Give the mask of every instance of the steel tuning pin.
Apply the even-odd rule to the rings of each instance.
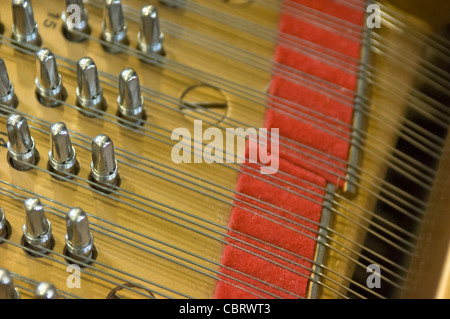
[[[102,38],[106,43],[103,47],[107,52],[112,53],[117,53],[121,52],[125,50],[122,46],[130,44],[127,35],[127,26],[123,12],[122,5],[120,0],[104,0],[104,6],[102,28]]]
[[[19,299],[20,297],[18,290],[16,288],[9,272],[5,269],[0,268],[0,299]]]
[[[75,148],[73,147],[67,127],[63,122],[53,123],[50,129],[51,141],[50,150],[48,155],[49,159],[49,167],[51,171],[64,178],[71,178],[79,173],[79,164],[77,160]],[[56,175],[55,178],[60,179]]]
[[[39,155],[35,147],[34,139],[31,136],[26,118],[18,114],[12,114],[8,119],[6,124],[8,137],[9,140],[7,144],[8,154],[8,160],[13,167],[18,170],[23,171],[29,170],[33,168],[33,165],[37,164],[39,160]]]
[[[45,106],[52,107],[59,106],[66,98],[66,93],[62,83],[61,75],[59,74],[55,56],[50,49],[46,48],[39,49],[36,54],[37,66],[37,76],[35,81],[37,94],[39,102]]]
[[[70,41],[77,42],[81,42],[87,39],[91,32],[88,22],[88,12],[85,8],[82,0],[65,0],[65,9],[62,14],[63,26],[63,33],[66,38]]]
[[[97,254],[92,233],[91,232],[87,214],[80,208],[73,208],[66,214],[66,225],[67,233],[65,237],[65,249],[64,254],[68,257],[72,258],[85,264],[90,264],[95,259]]]
[[[115,156],[114,146],[112,141],[106,134],[100,134],[92,140],[92,158],[90,180],[101,187],[92,186],[97,189],[107,193],[111,190],[113,190],[120,185],[120,178],[118,170],[118,165]]]
[[[120,73],[119,80],[118,112],[119,117],[123,118],[126,121],[125,124],[133,123],[139,125],[145,120],[145,115],[143,107],[144,103],[144,100],[141,94],[139,77],[133,68],[126,68]]]
[[[11,234],[11,227],[2,208],[0,206],[0,244],[3,242],[2,239],[9,239]]]
[[[17,107],[18,100],[14,92],[14,87],[11,81],[10,81],[5,62],[1,57],[0,60],[0,113],[6,113],[5,108],[13,109]]]
[[[37,285],[35,292],[35,295],[36,299],[58,299],[58,295],[55,286],[50,283],[46,282],[42,282]]]
[[[77,79],[78,85],[76,90],[77,102],[78,106],[87,111],[82,113],[82,114],[89,117],[93,117],[99,114],[99,111],[105,111],[107,106],[103,95],[103,91],[99,81],[98,72],[97,67],[94,62],[90,57],[84,57],[79,60],[77,64]]]
[[[146,54],[151,53],[157,54],[165,57],[165,51],[163,47],[164,35],[161,31],[160,26],[158,10],[156,6],[150,5],[144,5],[141,12],[140,32],[138,34],[138,49]]]
[[[42,41],[38,31],[38,26],[35,20],[32,6],[30,0],[13,0],[12,3],[13,23],[12,28],[12,38],[17,42],[24,47],[26,47],[29,45],[40,46],[42,43]]]
[[[44,210],[39,199],[37,198],[29,198],[24,201],[24,205],[26,217],[26,222],[23,226],[23,233],[22,242],[24,246],[42,254],[48,254],[49,250],[53,249],[55,243],[52,234],[52,230],[50,222],[46,218]],[[40,255],[35,254],[27,249],[26,252],[32,256],[39,257]]]

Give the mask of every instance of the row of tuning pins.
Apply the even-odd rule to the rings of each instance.
[[[39,157],[25,117],[19,114],[11,114],[7,120],[8,150],[8,159],[11,166],[22,171],[30,169],[37,164]],[[92,59],[87,57],[79,60],[77,64],[77,79],[78,85],[76,91],[78,105],[81,109],[82,114],[89,116],[95,116],[106,109],[106,102],[103,96],[96,65]],[[117,99],[117,112],[123,124],[135,127],[145,122],[144,100],[141,95],[139,78],[136,72],[130,68],[125,68],[119,76],[119,95]],[[47,106],[52,107],[60,105],[64,99],[65,91],[57,66],[56,59],[49,49],[43,48],[37,52],[38,75],[35,82],[37,95],[41,103]],[[92,140],[92,159],[90,179],[104,190],[119,185],[120,179],[112,141],[106,134],[101,134]],[[51,142],[51,149],[49,153],[49,167],[52,172],[67,179],[79,172],[79,164],[76,158],[76,152],[72,145],[67,127],[63,122],[53,124],[50,128]],[[4,107],[17,108],[17,99],[14,93],[14,87],[9,78],[4,61],[0,57],[0,102],[2,111],[8,110]]]
[[[77,106],[81,109],[81,113],[89,117],[94,117],[99,115],[106,110],[107,105],[100,82],[97,67],[92,58],[88,57],[84,57],[77,62],[76,73],[77,71],[77,86],[76,90]],[[62,78],[58,70],[56,58],[50,49],[46,48],[41,48],[36,52],[37,68],[37,76],[35,80],[36,92],[40,103],[49,107],[55,107],[64,103],[67,97],[67,92],[64,88]],[[145,122],[144,100],[141,94],[141,90],[139,77],[135,70],[131,68],[126,68],[119,74],[119,93],[117,101],[117,114],[121,119],[121,123],[136,128]],[[4,59],[0,58],[0,108],[16,109],[18,105],[18,99],[14,92],[14,85],[10,80]]]
[[[70,264],[74,264],[83,267],[92,263],[97,257],[97,250],[94,244],[94,238],[91,231],[87,214],[79,207],[70,210],[66,215],[66,228],[65,243],[63,254],[66,260]],[[29,255],[33,257],[41,257],[45,255],[49,255],[54,248],[55,244],[55,240],[52,233],[51,223],[46,217],[43,206],[38,198],[28,198],[24,201],[25,217],[25,223],[22,228],[23,234],[21,241],[24,251]],[[19,299],[19,293],[15,288],[9,272],[4,269],[0,269],[0,299]],[[55,287],[51,284],[47,282],[38,284],[35,293],[36,297],[42,299],[53,299],[57,298],[57,293]],[[2,208],[0,208],[0,244],[7,242],[11,235],[11,227]]]
[[[123,10],[121,0],[104,0],[104,8],[101,38],[105,43],[104,48],[111,53],[117,53],[123,51],[129,43],[127,35],[127,25]],[[34,18],[33,9],[31,4],[31,0],[12,0],[13,23],[12,28],[12,37],[17,44],[24,46],[31,45],[41,47],[42,40],[38,30],[38,26]],[[146,54],[151,53],[161,55],[165,55],[163,44],[164,36],[162,31],[161,31],[157,7],[153,5],[144,5],[141,10],[140,31],[138,34],[138,49]],[[91,30],[88,20],[88,12],[84,5],[82,0],[66,0],[66,10],[62,12],[63,28],[63,34],[69,40],[75,42],[81,42],[85,40],[90,36]],[[161,3],[173,7],[179,7],[183,5],[184,0],[160,0]]]
[[[105,193],[109,193],[117,189],[120,185],[121,178],[120,178],[117,160],[115,158],[115,153],[113,141],[106,134],[100,134],[92,140],[91,147],[92,161],[90,167],[89,182],[92,187]],[[8,118],[6,125],[8,138],[7,147],[8,152],[7,157],[9,164],[14,168],[20,171],[26,171],[35,167],[40,160],[40,156],[30,132],[28,123],[25,117],[19,114],[11,114]],[[68,129],[63,121],[51,125],[50,129],[51,145],[48,154],[48,166],[50,174],[55,178],[59,180],[66,180],[74,178],[80,171],[80,165],[78,161],[75,149],[71,141]]]

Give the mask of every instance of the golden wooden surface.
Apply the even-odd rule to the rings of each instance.
[[[89,140],[101,133],[108,134],[115,143],[122,181],[120,194],[113,194],[114,200],[93,191],[85,180],[75,180],[79,183],[57,181],[46,172],[49,144],[48,127],[29,122],[41,159],[36,170],[19,173],[6,164],[6,149],[0,147],[0,178],[10,184],[0,183],[0,192],[14,191],[31,198],[30,191],[49,198],[42,202],[62,210],[56,214],[46,213],[52,225],[56,244],[54,251],[61,255],[64,245],[65,225],[63,214],[71,207],[82,207],[89,215],[94,231],[106,227],[131,238],[152,246],[145,252],[98,232],[94,232],[99,264],[87,270],[112,282],[84,273],[82,277],[82,288],[69,290],[66,285],[67,274],[65,265],[42,258],[37,259],[26,255],[21,248],[6,243],[0,246],[0,266],[37,281],[49,281],[59,289],[87,298],[104,298],[117,284],[131,280],[159,292],[158,297],[184,297],[151,284],[156,283],[195,298],[211,298],[215,287],[218,267],[223,248],[222,237],[232,207],[228,204],[237,180],[237,171],[219,165],[197,164],[176,165],[170,159],[171,146],[158,140],[177,127],[192,128],[192,121],[178,112],[176,103],[169,104],[173,109],[162,106],[162,97],[147,95],[146,108],[150,131],[140,130],[148,136],[118,126],[114,118],[86,118],[70,105],[75,105],[76,74],[71,69],[59,67],[68,93],[67,105],[54,108],[46,108],[38,103],[34,94],[35,62],[33,57],[16,51],[5,45],[0,45],[0,55],[5,61],[20,102],[18,110],[29,115],[52,123],[63,120],[74,133],[81,133],[87,138],[77,139],[77,134],[72,134],[81,168],[78,178],[87,179],[91,160]],[[362,162],[363,181],[357,196],[349,201],[342,195],[336,198],[334,207],[340,213],[333,216],[332,229],[361,244],[365,234],[349,218],[367,226],[367,211],[371,211],[376,203],[373,194],[381,182],[377,177],[385,175],[386,164],[378,154],[389,153],[389,148],[396,143],[395,130],[404,111],[401,106],[408,93],[408,87],[416,74],[391,61],[380,59],[374,63],[382,70],[393,70],[405,86],[399,89],[395,98],[373,91],[373,112],[382,118],[385,112],[394,110],[391,128],[386,128],[382,121],[369,121],[368,133],[386,144],[370,141]],[[45,20],[51,18],[49,14],[60,14],[64,8],[60,0],[41,0],[33,2],[36,19],[39,25],[44,47],[48,47],[56,54],[75,61],[84,56],[92,57],[100,70],[117,77],[123,68],[132,67],[136,69],[143,85],[177,100],[187,87],[199,83],[197,79],[156,66],[145,64],[137,58],[123,53],[115,55],[105,52],[99,43],[92,40],[75,44],[65,40],[60,30],[61,20],[53,20],[59,25],[54,29],[44,27]],[[263,94],[270,80],[270,73],[241,63],[177,38],[165,36],[166,59],[212,74]],[[161,17],[271,60],[275,44],[190,12],[159,6]],[[278,25],[279,13],[258,5],[246,6],[231,6],[219,1],[198,0],[194,2],[276,29]],[[226,93],[229,102],[228,117],[262,128],[265,109],[260,100]],[[361,247],[349,243],[333,233],[332,238],[347,244],[346,248],[332,243],[335,250],[330,252],[325,265],[346,276],[352,276],[353,263],[335,251],[357,258],[348,249],[358,252]],[[0,194],[0,204],[13,228],[11,242],[20,243],[24,214],[22,202]],[[87,5],[93,37],[100,38],[102,9]],[[103,82],[104,93],[108,103],[108,114],[115,115],[118,91],[116,87]],[[2,1],[0,5],[1,21],[5,27],[5,37],[11,34],[10,1]],[[136,48],[139,25],[128,20],[130,45]],[[403,46],[411,48],[411,59],[419,59],[422,48],[412,45],[406,36],[403,40]],[[180,172],[217,183],[231,191],[216,187],[211,190],[200,188],[208,183],[184,175]],[[131,8],[139,9],[144,3],[157,4],[157,1],[128,0],[122,2]],[[386,38],[396,45],[400,35],[386,28]],[[108,224],[105,220],[150,237],[146,239]],[[160,177],[175,179],[157,169],[185,178],[176,184]],[[322,297],[331,298],[337,296],[324,289]],[[326,272],[329,277],[346,285],[346,281]],[[5,119],[0,117],[0,132],[5,132]],[[150,159],[153,163],[125,153],[125,151]],[[190,230],[166,219],[189,225]],[[22,297],[32,297],[28,291],[21,290]],[[189,265],[189,269],[164,258]],[[162,253],[158,248],[184,259]],[[49,200],[55,200],[67,206],[56,205]],[[179,247],[193,254],[182,252],[172,247]],[[203,193],[222,199],[226,202],[203,195]],[[363,208],[353,213],[356,204]],[[148,281],[133,279],[135,275]],[[124,272],[112,271],[109,266]],[[156,129],[149,125],[156,125],[163,129]],[[201,219],[213,222],[215,227]],[[196,192],[183,186],[193,187]],[[325,279],[324,284],[333,285]],[[199,185],[188,184],[189,180]]]

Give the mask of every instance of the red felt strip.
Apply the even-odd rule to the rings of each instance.
[[[294,297],[269,285],[277,286],[300,296],[305,296],[307,277],[311,275],[309,269],[311,265],[309,261],[313,259],[316,234],[324,195],[325,179],[286,161],[280,159],[280,172],[275,175],[276,179],[260,175],[254,177],[254,171],[249,168],[258,169],[257,165],[248,163],[248,168],[243,168],[243,172],[240,176],[237,191],[257,199],[251,199],[243,195],[237,195],[236,199],[245,201],[248,206],[239,201],[235,202],[238,206],[233,209],[229,223],[229,227],[235,231],[229,231],[228,235],[264,249],[263,252],[233,239],[227,239],[232,245],[226,245],[221,262],[224,266],[232,268],[269,284],[263,284],[259,281],[225,268],[220,269],[222,273],[234,277],[284,298]],[[248,292],[249,286],[227,279],[224,280],[233,284],[221,282],[216,288],[215,298],[255,298],[255,295]],[[277,256],[281,256],[290,261],[277,258],[265,251],[269,251]],[[242,233],[259,240],[253,240],[236,233]],[[281,171],[291,175],[291,177],[285,177]],[[278,186],[293,190],[290,192],[282,189]],[[283,207],[282,211],[271,206]],[[270,298],[268,294],[263,294],[264,298]],[[305,265],[306,269],[295,264]],[[272,263],[264,259],[276,261]],[[306,276],[299,276],[299,272]],[[292,186],[297,184],[300,188]],[[244,288],[239,290],[236,286]]]
[[[290,49],[281,44],[276,48],[275,61],[288,67],[275,69],[270,89],[271,98],[265,120],[265,128],[278,128],[281,136],[291,141],[282,140],[279,151],[279,172],[273,175],[261,175],[252,170],[259,167],[254,164],[244,164],[238,181],[235,205],[230,215],[228,236],[221,261],[221,275],[214,294],[214,298],[273,298],[272,294],[283,298],[306,297],[311,264],[314,254],[318,225],[321,214],[325,185],[329,182],[343,187],[346,169],[352,116],[351,102],[357,79],[354,68],[347,68],[350,60],[355,67],[361,44],[348,36],[303,18],[295,16],[284,10],[280,24],[280,31],[292,36],[289,40],[298,39],[298,43],[306,47],[300,39],[309,41],[308,50]],[[357,25],[362,25],[364,11],[364,1],[343,2],[336,0],[286,0],[298,3]],[[335,52],[328,59],[324,54]],[[312,75],[307,83],[305,74]],[[313,44],[322,46],[319,50]],[[319,83],[322,87],[311,85]]]
[[[286,12],[282,14],[280,29],[281,32],[301,38],[310,42],[318,44],[324,47],[349,56],[349,57],[357,59],[359,55],[359,43],[351,40],[348,36],[345,36],[335,31],[332,31],[328,29],[323,29],[312,23],[295,17]]]

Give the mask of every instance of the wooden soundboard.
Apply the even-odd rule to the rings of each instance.
[[[153,297],[160,298],[212,298],[218,277],[218,272],[239,169],[237,164],[174,164],[170,158],[173,142],[169,137],[173,129],[183,126],[193,131],[193,117],[182,112],[180,98],[190,87],[204,83],[225,88],[219,92],[228,104],[226,110],[218,110],[237,123],[245,123],[250,127],[262,128],[266,110],[265,93],[271,79],[270,67],[259,69],[228,56],[210,45],[202,46],[189,39],[191,30],[223,44],[228,44],[271,61],[274,53],[275,41],[266,41],[240,29],[190,11],[165,6],[156,1],[127,0],[123,2],[127,19],[130,48],[136,48],[139,23],[134,18],[144,3],[157,4],[161,18],[167,23],[179,25],[179,36],[170,31],[165,33],[164,47],[167,53],[162,66],[145,63],[134,54],[125,53],[113,54],[106,52],[99,41],[102,21],[102,1],[86,2],[92,39],[79,43],[70,42],[63,36],[61,14],[64,9],[64,0],[40,0],[33,2],[34,13],[43,42],[42,47],[49,47],[56,56],[66,58],[58,60],[59,68],[67,94],[67,101],[59,107],[51,108],[40,105],[35,94],[36,61],[34,55],[21,52],[4,43],[0,45],[0,56],[4,59],[19,102],[17,110],[27,117],[40,159],[35,169],[19,172],[6,163],[7,149],[0,146],[0,204],[12,228],[11,238],[0,246],[0,266],[11,272],[23,298],[33,298],[34,282],[50,281],[65,297],[73,295],[84,298],[105,298],[117,287],[130,282],[134,284],[133,291],[118,293],[133,298]],[[376,194],[388,167],[378,154],[389,154],[397,139],[396,131],[406,110],[402,107],[416,76],[415,71],[381,57],[376,62],[381,69],[391,71],[402,85],[395,96],[373,93],[374,113],[381,114],[390,109],[390,122],[399,124],[386,127],[384,121],[368,121],[368,148],[360,163],[363,180],[356,196],[349,197],[339,190],[332,202],[337,212],[331,220],[332,238],[342,242],[337,233],[344,233],[349,240],[344,248],[332,241],[325,265],[333,272],[323,271],[334,280],[342,280],[335,272],[351,278],[355,264],[342,258],[339,250],[356,258],[366,233],[365,227],[355,227],[355,222],[366,227],[376,202]],[[64,260],[65,214],[73,207],[80,207],[88,213],[98,255],[95,264],[83,270],[80,288],[68,288],[67,279],[71,275]],[[55,241],[53,259],[31,257],[20,246],[25,217],[23,199],[40,196],[52,228]],[[100,133],[107,134],[114,142],[121,180],[120,190],[107,195],[94,189],[89,184],[92,139]],[[99,69],[105,98],[108,106],[105,115],[94,118],[85,117],[76,106],[76,60],[86,56],[92,57]],[[133,67],[139,75],[145,100],[147,123],[137,130],[120,124],[117,119],[118,76],[125,67]],[[80,166],[78,177],[68,181],[56,180],[48,171],[49,125],[63,121],[70,131]],[[225,1],[195,0],[196,4],[277,30],[281,13],[257,3],[243,5]],[[4,27],[4,38],[10,38],[12,19],[9,0],[0,2],[0,21]],[[423,53],[406,36],[402,44],[412,61],[418,61]],[[209,102],[218,99],[218,92],[204,88],[191,98]],[[227,127],[219,115],[200,117],[220,127]],[[398,33],[386,29],[386,37],[393,37],[388,45],[397,46]],[[7,142],[4,115],[0,120],[0,137]],[[335,298],[336,294],[324,289],[320,297]],[[431,29],[419,17],[410,17],[422,26]],[[324,285],[334,285],[325,278]],[[281,7],[280,2],[270,2]]]

